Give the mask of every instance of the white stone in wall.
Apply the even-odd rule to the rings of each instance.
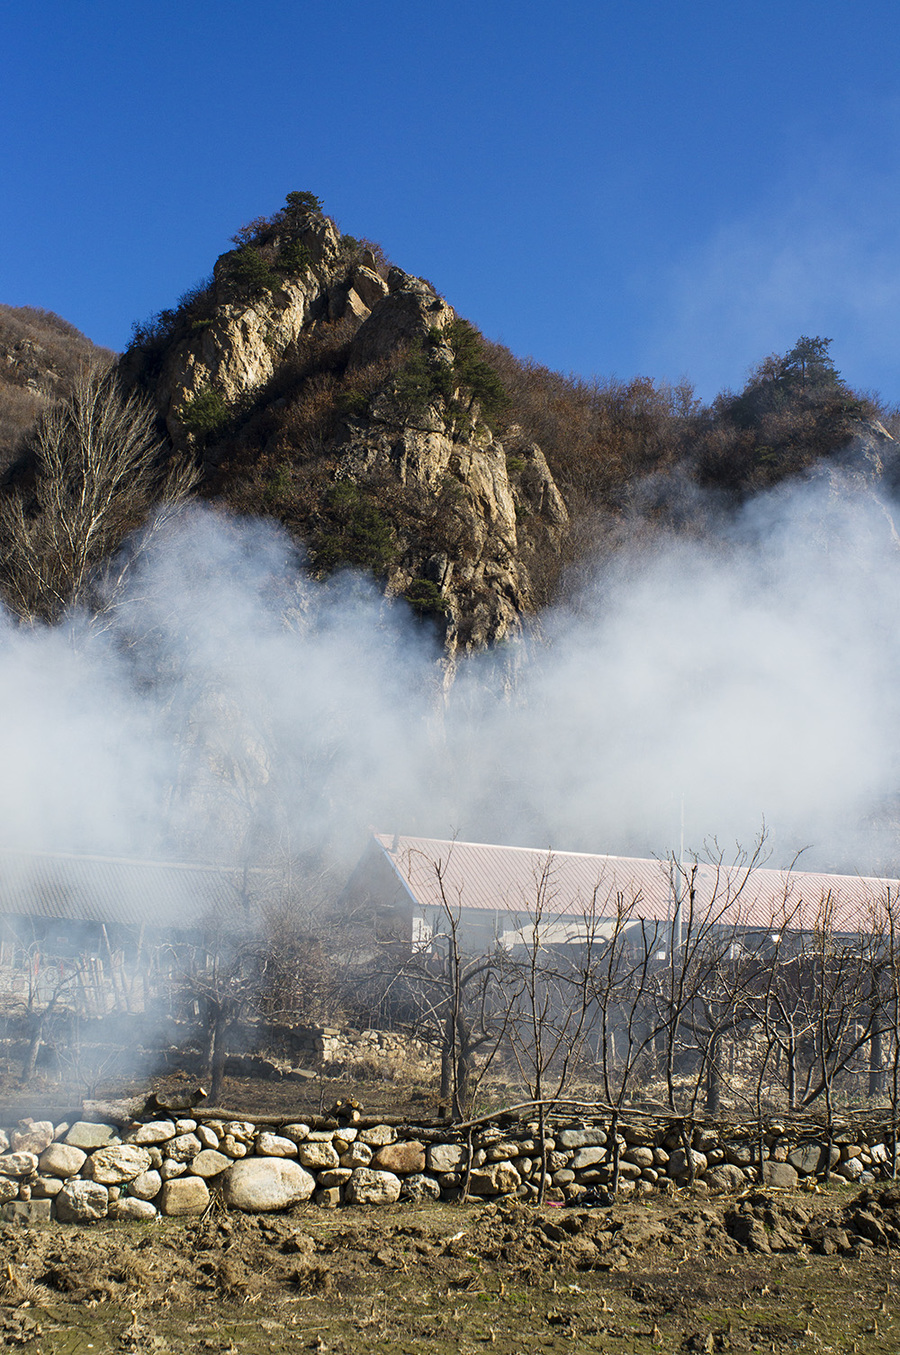
[[[160,1120],[134,1126],[129,1128],[124,1135],[125,1142],[143,1146],[155,1145],[167,1142],[175,1137],[176,1129],[174,1122],[170,1120]]]
[[[220,1140],[219,1134],[208,1125],[199,1125],[196,1131],[197,1136],[204,1148],[214,1150],[218,1149]]]
[[[187,1175],[164,1182],[159,1198],[159,1211],[167,1216],[184,1216],[201,1214],[208,1207],[210,1199],[208,1187],[203,1179],[195,1175]]]
[[[194,1158],[191,1164],[191,1170],[195,1175],[208,1179],[218,1176],[232,1165],[232,1159],[214,1149],[204,1149]]]
[[[481,1168],[472,1171],[469,1184],[470,1192],[477,1195],[507,1194],[515,1192],[520,1183],[519,1175],[510,1161],[487,1164]]]
[[[116,1127],[107,1124],[78,1121],[73,1124],[66,1134],[64,1142],[82,1149],[87,1152],[121,1142]]]
[[[373,1150],[367,1144],[356,1142],[349,1145],[346,1151],[340,1155],[340,1166],[352,1169],[370,1165],[373,1155]]]
[[[607,1134],[601,1129],[584,1127],[564,1129],[556,1136],[557,1147],[565,1149],[578,1149],[591,1146],[604,1146],[607,1142]]]
[[[425,1146],[420,1140],[410,1140],[386,1145],[375,1153],[372,1164],[377,1169],[389,1171],[401,1176],[422,1173],[426,1164],[426,1153]]]
[[[17,1197],[19,1192],[19,1182],[8,1177],[0,1176],[0,1205]]]
[[[340,1164],[339,1156],[332,1142],[311,1142],[305,1141],[297,1146],[297,1155],[299,1163],[304,1167],[316,1171],[337,1168]]]
[[[359,1140],[374,1148],[382,1147],[395,1141],[397,1135],[394,1129],[389,1126],[381,1124],[360,1131],[358,1136]]]
[[[237,1121],[228,1121],[223,1126],[223,1133],[235,1139],[246,1143],[251,1144],[257,1132],[256,1125],[249,1122]]]
[[[57,1217],[64,1222],[85,1222],[106,1216],[108,1211],[108,1192],[105,1186],[96,1182],[76,1178],[68,1181],[56,1197],[55,1206]]]
[[[48,1147],[53,1140],[54,1134],[54,1127],[51,1121],[35,1121],[28,1118],[19,1122],[18,1128],[11,1133],[9,1145],[13,1152],[27,1152],[39,1155]]]
[[[82,1150],[73,1146],[62,1143],[51,1143],[42,1153],[39,1159],[39,1169],[42,1174],[65,1179],[77,1175],[86,1161],[87,1154]]]
[[[32,1183],[32,1195],[34,1199],[52,1198],[60,1192],[64,1185],[64,1180],[58,1177],[38,1175]]]
[[[223,1177],[223,1191],[226,1204],[248,1212],[265,1212],[283,1209],[310,1198],[316,1186],[315,1177],[296,1162],[288,1159],[249,1157],[241,1161],[233,1163]]]
[[[166,1146],[166,1156],[176,1161],[189,1162],[201,1151],[202,1145],[198,1137],[191,1131],[171,1139]]]
[[[167,1181],[178,1177],[185,1174],[188,1170],[188,1163],[166,1158],[159,1169],[160,1176],[163,1181]]]
[[[389,1172],[378,1171],[364,1166],[353,1171],[344,1189],[347,1203],[379,1205],[396,1202],[400,1197],[401,1183],[400,1178]]]
[[[260,1133],[255,1140],[255,1151],[258,1156],[292,1157],[297,1155],[297,1144],[290,1138],[269,1132],[270,1133]]]
[[[98,1150],[90,1158],[84,1169],[85,1177],[89,1173],[91,1178],[102,1185],[111,1186],[128,1182],[149,1169],[151,1160],[147,1150],[139,1146],[122,1144]]]
[[[434,1143],[429,1146],[427,1153],[427,1161],[429,1171],[439,1175],[454,1171],[464,1163],[467,1151],[465,1146],[460,1144],[444,1144]]]
[[[12,1177],[21,1177],[30,1175],[37,1171],[38,1163],[38,1156],[32,1153],[23,1152],[0,1155],[0,1173]]]
[[[195,1132],[197,1128],[197,1122],[194,1118],[176,1119],[175,1126],[177,1135],[181,1135]]]
[[[580,1148],[574,1154],[571,1161],[572,1170],[582,1170],[597,1166],[611,1160],[611,1156],[605,1147],[599,1146]]]
[[[296,1143],[304,1140],[310,1135],[310,1126],[301,1122],[284,1125],[281,1129],[282,1135],[291,1139]]]
[[[159,1171],[151,1169],[134,1179],[129,1186],[130,1194],[142,1200],[148,1201],[153,1199],[158,1195],[163,1183],[161,1175]]]
[[[235,1138],[231,1134],[227,1134],[222,1137],[219,1147],[220,1151],[234,1159],[242,1158],[247,1156],[250,1150],[247,1142]]]
[[[322,1187],[327,1187],[342,1186],[350,1178],[352,1171],[348,1168],[340,1167],[327,1170],[319,1173],[317,1178],[318,1184]]]

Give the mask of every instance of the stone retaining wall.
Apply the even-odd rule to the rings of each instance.
[[[323,1208],[391,1203],[401,1199],[459,1199],[467,1185],[469,1195],[537,1198],[542,1167],[538,1124],[532,1121],[480,1126],[467,1137],[446,1127],[363,1123],[317,1128],[303,1122],[276,1125],[224,1119],[220,1116],[148,1119],[121,1124],[22,1120],[15,1129],[0,1132],[0,1216],[3,1220],[85,1222],[98,1218],[131,1219],[203,1214],[219,1189],[226,1206],[250,1212],[276,1211],[307,1200]],[[549,1197],[575,1202],[587,1189],[610,1189],[617,1171],[619,1194],[643,1194],[687,1184],[706,1192],[734,1192],[760,1179],[758,1135],[748,1128],[692,1127],[670,1122],[620,1124],[614,1140],[608,1121],[549,1120],[545,1184]],[[858,1127],[835,1132],[830,1150],[823,1135],[770,1123],[763,1140],[762,1179],[766,1185],[789,1188],[826,1174],[864,1185],[891,1175],[891,1135]]]

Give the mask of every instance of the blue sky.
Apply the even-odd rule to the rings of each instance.
[[[168,305],[207,273],[241,223],[277,209],[291,189],[315,191],[345,232],[378,240],[398,265],[428,278],[460,312],[520,355],[581,375],[693,379],[703,397],[742,383],[750,366],[769,352],[787,350],[801,333],[830,336],[834,360],[852,385],[900,402],[897,319],[900,285],[900,46],[896,5],[818,0],[573,2],[398,0],[248,4],[235,0],[127,5],[101,0],[46,0],[42,6],[9,5],[0,23],[3,99],[1,301],[54,309],[97,341],[121,349],[134,322]]]

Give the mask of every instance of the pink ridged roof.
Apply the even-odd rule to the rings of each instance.
[[[683,920],[693,903],[696,919],[749,927],[811,930],[824,923],[829,931],[864,932],[885,897],[900,901],[900,880],[686,862],[679,867],[669,860],[608,856],[435,839],[375,834],[376,842],[418,906],[486,911],[524,916],[533,913],[539,899],[544,916],[615,918],[618,909],[628,910],[633,919],[665,921],[673,916],[675,885],[681,895]]]

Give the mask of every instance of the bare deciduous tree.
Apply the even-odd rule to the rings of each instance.
[[[592,959],[596,933],[596,888],[581,917],[573,918],[572,935],[551,921],[562,909],[556,895],[552,853],[548,853],[536,871],[532,899],[523,901],[527,907],[527,920],[516,929],[517,943],[503,955],[502,970],[503,1009],[506,1015],[506,1042],[526,1090],[537,1107],[541,1163],[539,1199],[543,1203],[547,1180],[546,1107],[562,1096],[581,1054],[590,1004]]]
[[[98,574],[128,534],[144,524],[154,503],[173,505],[185,499],[198,480],[195,468],[185,460],[168,458],[156,432],[153,408],[136,393],[124,394],[113,370],[87,366],[76,379],[70,396],[41,415],[28,447],[31,476],[9,492],[0,506],[0,543],[4,552],[3,591],[10,608],[25,619],[55,621],[69,608],[115,595],[118,579],[111,574],[104,587],[98,587]]]

